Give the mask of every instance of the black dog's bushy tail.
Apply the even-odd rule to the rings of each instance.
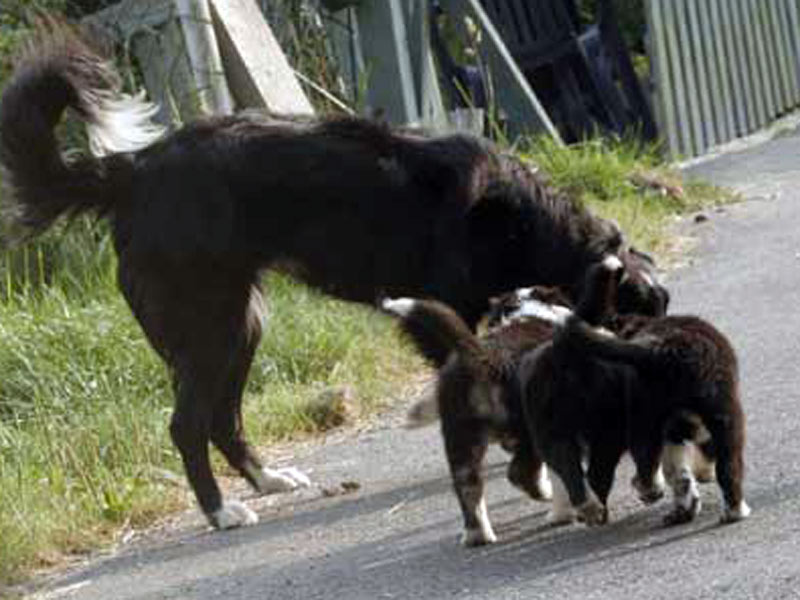
[[[622,362],[634,366],[645,366],[653,360],[654,354],[650,345],[651,339],[646,337],[632,341],[623,340],[597,326],[616,309],[616,293],[623,269],[622,263],[614,256],[609,256],[588,271],[582,296],[573,315],[568,318],[559,338],[578,347],[584,352],[603,359]]]
[[[422,300],[407,298],[385,299],[381,305],[384,310],[400,317],[401,326],[403,330],[411,339],[421,354],[436,368],[442,367],[452,352],[456,352],[469,363],[477,365],[484,363],[484,352],[476,337],[457,313],[443,303],[433,300]]]
[[[47,229],[58,217],[92,211],[101,214],[111,211],[116,195],[113,190],[116,181],[131,171],[131,160],[124,152],[131,152],[151,144],[164,132],[150,120],[156,108],[138,98],[119,93],[119,77],[108,62],[91,49],[71,27],[52,18],[43,17],[38,20],[35,34],[22,51],[12,77],[5,87],[0,103],[0,162],[12,198],[4,197],[3,209],[13,222],[35,233]],[[68,107],[86,124],[92,156],[63,156],[56,137],[56,127]]]

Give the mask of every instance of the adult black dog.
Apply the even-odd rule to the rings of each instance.
[[[264,268],[282,268],[326,292],[348,300],[371,303],[384,296],[428,296],[448,302],[472,328],[487,307],[488,297],[520,286],[540,283],[579,288],[585,268],[606,253],[622,250],[619,229],[553,192],[516,161],[498,154],[488,144],[468,136],[427,137],[397,132],[359,119],[301,122],[249,114],[202,120],[166,135],[151,123],[152,106],[119,93],[118,75],[67,26],[45,19],[3,92],[0,119],[0,158],[16,201],[16,221],[34,233],[45,230],[60,216],[92,212],[109,218],[119,259],[119,286],[149,341],[174,372],[176,404],[170,430],[199,503],[213,527],[225,528],[254,522],[257,516],[239,503],[224,503],[209,463],[208,442],[214,443],[234,467],[260,492],[294,488],[305,481],[302,475],[264,470],[244,439],[240,408],[242,391],[261,332],[263,307],[259,281]],[[87,124],[93,155],[63,157],[59,150],[54,129],[68,107]]]

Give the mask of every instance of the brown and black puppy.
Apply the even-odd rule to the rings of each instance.
[[[419,350],[438,371],[435,388],[430,405],[438,409],[446,456],[464,519],[463,544],[472,546],[495,542],[496,538],[489,519],[484,495],[485,479],[483,460],[490,441],[500,442],[513,456],[508,468],[508,480],[537,500],[550,499],[551,491],[542,463],[530,442],[523,418],[516,372],[520,356],[552,338],[552,320],[563,318],[568,309],[562,306],[546,304],[542,315],[533,311],[519,312],[534,297],[567,301],[559,291],[533,287],[506,296],[506,304],[516,311],[503,313],[502,302],[494,307],[510,322],[492,329],[484,336],[476,337],[452,309],[437,301],[402,298],[383,301],[383,309],[400,317],[401,328],[411,339]]]
[[[608,322],[617,335],[596,327],[614,305],[622,266],[615,257],[604,261],[589,273],[588,292],[551,341],[528,353],[521,361],[519,371],[525,417],[536,448],[550,469],[554,499],[551,521],[568,522],[576,516],[590,525],[605,523],[608,517],[606,502],[613,482],[615,469],[623,453],[629,450],[637,467],[635,485],[645,501],[660,496],[656,475],[660,461],[673,494],[674,507],[664,521],[669,524],[691,521],[700,511],[700,499],[688,456],[690,441],[712,448],[716,459],[716,477],[723,496],[722,522],[735,522],[748,516],[750,511],[743,497],[745,422],[740,399],[736,354],[725,336],[710,324],[694,316],[644,317],[616,316]],[[585,474],[581,461],[588,455],[588,468]]]

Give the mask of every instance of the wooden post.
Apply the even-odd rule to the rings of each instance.
[[[408,49],[409,43],[404,14],[403,4],[406,0],[363,1],[356,10],[362,53],[364,58],[367,81],[367,110],[374,116],[399,124],[420,123],[420,114],[415,89],[412,65]]]
[[[186,48],[194,76],[199,103],[205,111],[214,114],[231,114],[234,110],[233,100],[228,88],[217,42],[213,27],[208,0],[175,0],[178,16],[184,36]]]
[[[406,18],[409,34],[409,51],[413,73],[421,124],[432,129],[442,129],[447,125],[447,119],[430,42],[430,27],[428,6],[429,0],[410,0],[407,5]]]
[[[211,0],[211,13],[232,93],[240,106],[265,108],[275,113],[309,115],[315,112],[264,17],[253,0]]]

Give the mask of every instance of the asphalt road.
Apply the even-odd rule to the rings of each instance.
[[[614,600],[692,598],[761,599],[800,598],[800,368],[797,361],[800,348],[800,137],[786,136],[754,149],[720,158],[687,173],[738,187],[750,200],[711,214],[708,221],[687,226],[698,241],[684,266],[669,274],[674,313],[696,313],[711,320],[730,336],[739,354],[748,431],[746,497],[754,512],[748,521],[719,527],[719,501],[715,485],[703,485],[704,510],[693,524],[666,529],[660,525],[668,503],[642,508],[629,488],[630,464],[623,464],[611,500],[612,522],[604,528],[591,530],[579,525],[549,530],[544,523],[546,505],[530,502],[504,482],[505,455],[497,449],[490,454],[489,511],[500,541],[492,547],[468,550],[459,547],[460,517],[447,474],[437,428],[409,432],[400,428],[399,412],[360,434],[338,436],[297,450],[295,463],[325,487],[357,480],[357,492],[326,498],[317,489],[260,502],[250,501],[262,518],[256,527],[223,533],[210,533],[196,520],[165,535],[126,546],[119,554],[97,560],[48,582],[42,597],[114,600],[170,598],[325,599],[462,599],[569,598]]]

